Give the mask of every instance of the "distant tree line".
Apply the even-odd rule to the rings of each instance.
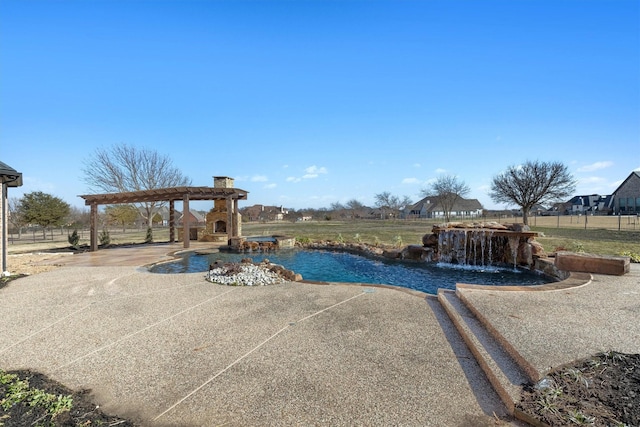
[[[191,181],[172,165],[170,158],[153,151],[120,144],[107,149],[99,148],[86,163],[84,170],[84,180],[93,191],[114,192],[127,192],[190,185]],[[571,195],[575,189],[575,181],[564,164],[556,162],[528,161],[522,164],[509,166],[505,171],[494,176],[491,183],[490,197],[494,202],[516,205],[522,210],[523,222],[527,224],[530,211],[537,204],[559,201]],[[82,228],[89,225],[89,213],[73,207],[59,198],[36,190],[18,199],[9,199],[9,224],[19,235],[27,225],[41,227],[45,239],[47,231],[57,227]],[[289,210],[283,219],[293,221],[310,218],[318,220],[392,219],[401,218],[403,211],[413,203],[409,197],[395,195],[386,190],[375,195],[375,206],[368,207],[354,197],[345,203],[334,202],[328,208]],[[151,226],[158,217],[158,210],[164,203],[147,202],[134,205],[123,205],[107,206],[102,217],[103,226],[118,225],[125,229],[142,218],[148,227],[149,237],[152,241]],[[446,221],[451,220],[451,211],[456,202],[470,192],[469,186],[456,175],[441,175],[420,192],[422,196],[434,198],[442,210]]]

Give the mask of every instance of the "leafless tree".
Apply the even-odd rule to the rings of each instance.
[[[109,193],[138,191],[191,185],[191,180],[182,174],[173,164],[170,158],[155,151],[120,143],[109,148],[98,148],[86,162],[83,170],[85,183],[89,186],[90,191],[98,193],[102,192]],[[160,202],[143,202],[136,205],[150,227],[155,213],[164,203]]]
[[[358,212],[365,208],[364,204],[354,198],[345,203],[345,208],[351,210],[352,215],[352,219],[357,219],[355,218],[359,216]]]
[[[375,195],[376,202],[376,206],[383,212],[383,220],[386,215],[384,210],[389,210],[395,215],[403,208],[411,204],[411,199],[407,196],[402,196],[402,198],[392,195],[390,192],[386,191]]]
[[[451,212],[457,201],[469,193],[470,189],[466,183],[454,175],[441,175],[426,189],[422,190],[421,193],[424,196],[431,196],[435,197],[443,211],[445,221],[449,222],[451,217]]]
[[[510,166],[506,171],[495,176],[492,181],[490,196],[495,203],[512,203],[521,207],[523,215],[523,223],[528,225],[528,217],[531,209],[535,204],[551,203],[559,201],[573,194],[576,182],[568,170],[567,166],[560,162],[528,161],[521,165]]]
[[[20,209],[20,199],[12,197],[8,199],[8,220],[11,225],[14,229],[18,231],[18,239],[21,239],[22,230],[26,223]]]

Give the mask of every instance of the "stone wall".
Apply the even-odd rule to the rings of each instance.
[[[466,265],[511,265],[518,267],[534,268],[534,258],[546,257],[543,247],[535,239],[537,233],[530,231],[528,226],[521,224],[513,224],[505,225],[493,222],[485,223],[472,223],[452,222],[434,226],[431,233],[423,236],[423,247],[430,249],[432,261],[445,262]]]

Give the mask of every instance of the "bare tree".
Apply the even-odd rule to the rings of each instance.
[[[560,162],[528,161],[522,165],[510,166],[506,171],[495,176],[492,181],[490,196],[495,203],[512,203],[521,207],[523,215],[523,223],[528,225],[528,216],[532,207],[537,204],[557,202],[573,194],[576,182],[568,171],[568,167]]]
[[[156,189],[191,185],[191,180],[182,174],[172,163],[169,157],[148,149],[141,149],[125,144],[118,144],[107,149],[98,148],[90,159],[86,162],[83,170],[85,183],[89,185],[90,191],[110,193],[115,192],[126,192]],[[145,202],[137,204],[149,227],[152,225],[152,218],[156,212],[165,202]]]
[[[9,213],[8,218],[9,223],[13,226],[13,228],[18,230],[18,239],[21,239],[22,234],[22,230],[26,223],[20,209],[20,199],[12,197],[8,199],[8,209]]]
[[[67,218],[68,225],[74,228],[83,228],[87,227],[90,223],[90,212],[86,209],[82,209],[77,207],[71,206],[69,214]]]
[[[407,196],[400,197],[391,195],[391,193],[387,191],[375,195],[376,203],[376,207],[382,210],[383,220],[385,216],[386,218],[385,209],[389,210],[395,215],[403,208],[411,203],[411,199]]]
[[[469,193],[470,189],[464,181],[459,180],[457,176],[453,175],[442,175],[435,180],[428,188],[421,191],[422,196],[432,196],[436,198],[443,211],[445,221],[449,222],[451,217],[451,212],[457,201]]]
[[[361,202],[354,198],[350,200],[345,204],[345,208],[350,209],[352,213],[352,219],[355,219],[358,215],[357,211],[361,211],[365,206]]]

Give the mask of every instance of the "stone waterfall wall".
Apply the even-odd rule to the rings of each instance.
[[[421,258],[433,261],[475,266],[498,265],[506,265],[534,268],[534,258],[546,257],[543,247],[535,240],[537,233],[529,231],[529,227],[522,224],[503,225],[494,222],[486,223],[469,223],[453,222],[434,226],[431,233],[424,236]]]

